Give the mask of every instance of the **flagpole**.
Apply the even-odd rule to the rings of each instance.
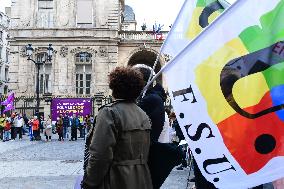
[[[143,99],[146,93],[148,88],[154,81],[151,82],[151,78],[153,77],[154,71],[157,65],[158,61],[160,58],[161,54],[161,50],[160,50],[157,56],[154,64],[152,70],[153,68],[153,70],[150,75],[148,79],[147,83],[142,92],[143,93],[142,97]]]
[[[2,93],[0,96],[0,117],[2,114]]]
[[[157,56],[154,64],[152,68],[154,72],[154,70],[155,70],[159,59],[160,59],[162,51],[164,47],[165,42],[166,43],[168,36],[170,36],[171,33],[171,29],[176,25],[176,21],[180,19],[179,18],[181,14],[182,13],[186,3],[187,3],[188,0],[185,0],[181,8],[181,9],[178,14],[176,19],[169,32],[167,36],[167,37],[163,43]],[[151,72],[150,77],[148,79],[146,86],[144,87],[142,92],[140,92],[144,95],[142,95],[142,99],[145,95],[149,87],[157,78],[158,77],[154,77],[152,81],[153,74],[155,73]],[[161,71],[157,72],[161,74],[158,75],[162,74],[159,72]],[[169,61],[168,65],[170,63]]]

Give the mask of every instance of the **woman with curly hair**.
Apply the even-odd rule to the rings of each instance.
[[[84,177],[81,188],[88,189],[152,189],[152,185],[150,173],[148,168],[147,161],[150,143],[150,134],[151,124],[148,117],[144,111],[135,104],[135,102],[144,86],[143,77],[140,72],[128,67],[119,67],[110,73],[109,78],[109,86],[115,99],[113,103],[107,105],[101,108],[96,118],[95,129],[94,127],[91,142],[89,148],[89,157]]]

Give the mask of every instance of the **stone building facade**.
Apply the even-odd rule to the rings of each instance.
[[[135,15],[130,7],[125,8],[125,4],[124,0],[12,0],[11,13],[10,44],[11,48],[10,57],[10,75],[9,88],[16,93],[16,96],[31,96],[35,95],[36,77],[36,66],[32,62],[27,60],[25,53],[25,46],[31,43],[34,49],[33,58],[41,63],[45,58],[48,45],[52,44],[54,50],[52,61],[41,65],[40,72],[40,94],[44,96],[57,97],[63,97],[67,96],[72,97],[92,96],[97,94],[110,95],[107,84],[109,72],[117,66],[125,65],[132,65],[138,63],[144,63],[149,65],[153,65],[162,42],[161,40],[156,40],[152,32],[133,31],[136,27]],[[41,108],[44,108],[44,103],[41,103]],[[163,64],[162,57],[159,64]]]
[[[9,19],[4,13],[0,12],[0,96],[2,95],[6,95],[8,92],[9,73],[9,56],[8,58],[9,52],[9,44],[7,40],[8,36],[9,38],[8,32],[8,28],[10,21]]]

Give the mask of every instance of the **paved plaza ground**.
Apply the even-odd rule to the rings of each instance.
[[[0,145],[0,167],[1,171],[0,178],[0,188],[7,189],[73,189],[75,181],[78,176],[83,174],[82,165],[84,144],[84,140],[80,139],[77,141],[67,141],[61,142],[54,139],[52,142],[36,141],[29,141],[26,137],[22,141],[16,140],[17,141],[1,142]],[[189,169],[181,171],[173,170],[171,174],[162,187],[162,189],[186,189],[186,187]],[[58,138],[55,134],[53,138]]]

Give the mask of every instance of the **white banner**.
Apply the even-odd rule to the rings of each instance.
[[[225,189],[243,189],[269,182],[284,177],[284,116],[283,109],[284,99],[283,95],[284,89],[284,42],[284,0],[265,0],[261,1],[255,0],[239,0],[212,23],[175,58],[163,68],[174,108],[180,125],[203,175],[218,188]]]

